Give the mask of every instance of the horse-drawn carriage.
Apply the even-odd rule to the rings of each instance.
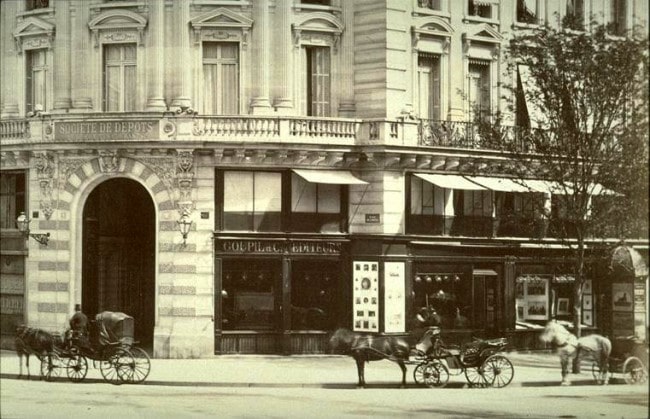
[[[445,345],[440,337],[440,328],[433,326],[426,330],[416,345],[412,347],[402,338],[391,336],[379,336],[363,335],[344,329],[337,329],[330,340],[330,346],[333,352],[349,355],[356,360],[360,388],[365,386],[364,369],[366,362],[385,359],[397,363],[402,371],[402,386],[406,386],[406,365],[415,365],[414,378],[417,384],[433,387],[444,387],[448,382],[450,373],[456,375],[464,374],[471,387],[504,387],[510,383],[514,375],[514,369],[511,362],[504,356],[497,353],[504,349],[507,344],[506,338],[487,340],[476,340],[458,347]]]
[[[150,371],[150,358],[144,350],[134,345],[138,343],[134,341],[134,318],[123,313],[105,311],[97,315],[94,322],[90,324],[89,337],[70,331],[63,344],[55,346],[54,351],[50,356],[41,358],[41,375],[48,380],[60,375],[64,368],[68,378],[75,383],[81,381],[86,377],[88,370],[88,360],[92,361],[95,368],[99,367],[101,374],[105,381],[115,384],[128,383],[141,383],[146,379]]]
[[[648,378],[648,344],[633,337],[626,337],[624,338],[617,338],[612,341],[612,349],[609,358],[609,372],[612,378],[615,373],[620,373],[627,384],[643,384],[647,382]],[[596,380],[602,373],[599,363],[592,363],[592,374]]]
[[[416,383],[432,387],[444,387],[447,383],[450,375],[459,375],[464,373],[466,379],[471,387],[494,387],[499,388],[507,386],[512,380],[514,375],[514,367],[508,358],[498,353],[507,346],[506,338],[492,339],[475,339],[471,342],[460,345],[447,345],[442,341],[440,327],[430,327],[424,334],[421,340],[415,347],[416,351],[424,354],[424,358],[417,366],[414,371],[414,379]]]

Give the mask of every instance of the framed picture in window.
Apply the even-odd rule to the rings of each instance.
[[[528,301],[527,304],[526,319],[535,320],[544,320],[548,319],[548,306],[547,301]]]
[[[583,322],[584,324],[588,326],[593,326],[593,312],[590,310],[585,310],[582,312]]]
[[[583,295],[582,299],[583,305],[583,310],[592,310],[593,306],[593,304],[592,295]]]
[[[524,317],[525,309],[524,305],[521,303],[517,303],[516,310],[516,321],[524,321]]]
[[[569,299],[570,298],[558,298],[557,307],[557,314],[560,315],[566,315],[570,314]]]
[[[584,281],[583,286],[583,294],[593,294],[592,285],[592,280],[590,279],[588,279]]]

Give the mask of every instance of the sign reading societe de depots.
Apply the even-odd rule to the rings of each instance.
[[[122,120],[120,121],[65,121],[55,122],[55,141],[98,141],[141,140],[155,140],[159,138],[159,120]]]
[[[242,239],[215,239],[216,249],[218,253],[255,254],[282,254],[286,253],[293,254],[310,254],[333,255],[339,255],[341,252],[342,243],[337,241],[286,240]]]

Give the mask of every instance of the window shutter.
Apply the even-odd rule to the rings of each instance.
[[[308,90],[311,94],[310,100],[311,108],[311,116],[330,116],[330,59],[329,48],[318,47],[310,49],[311,84]]]
[[[32,57],[33,51],[29,50],[25,55],[26,92],[25,93],[26,98],[25,105],[26,103],[25,110],[26,113],[34,111],[34,107],[33,78],[33,62]]]

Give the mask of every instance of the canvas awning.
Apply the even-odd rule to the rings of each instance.
[[[414,175],[426,181],[439,187],[449,189],[472,190],[483,190],[487,189],[482,186],[470,181],[464,177],[459,175],[425,174],[419,174],[417,173]]]
[[[548,193],[559,195],[569,194],[573,194],[573,189],[566,185],[562,186],[562,184],[556,181],[543,180],[531,179],[523,179],[519,181],[533,192]]]
[[[521,64],[517,66],[519,78],[521,82],[525,100],[525,104],[527,109],[531,128],[542,128],[549,124],[545,114],[538,106],[536,101],[540,100],[541,91],[535,79],[531,76],[529,67]]]
[[[348,171],[339,170],[303,169],[293,169],[293,172],[300,176],[308,182],[312,183],[333,184],[367,184],[368,182],[361,180]]]
[[[648,267],[642,255],[634,249],[628,246],[621,245],[615,248],[612,254],[610,265],[610,269],[622,268],[626,271],[631,273],[636,277],[643,277],[648,275]]]
[[[490,190],[504,192],[515,192],[522,193],[531,192],[531,190],[525,186],[510,179],[506,178],[489,177],[481,176],[464,176],[469,180],[482,186]]]

